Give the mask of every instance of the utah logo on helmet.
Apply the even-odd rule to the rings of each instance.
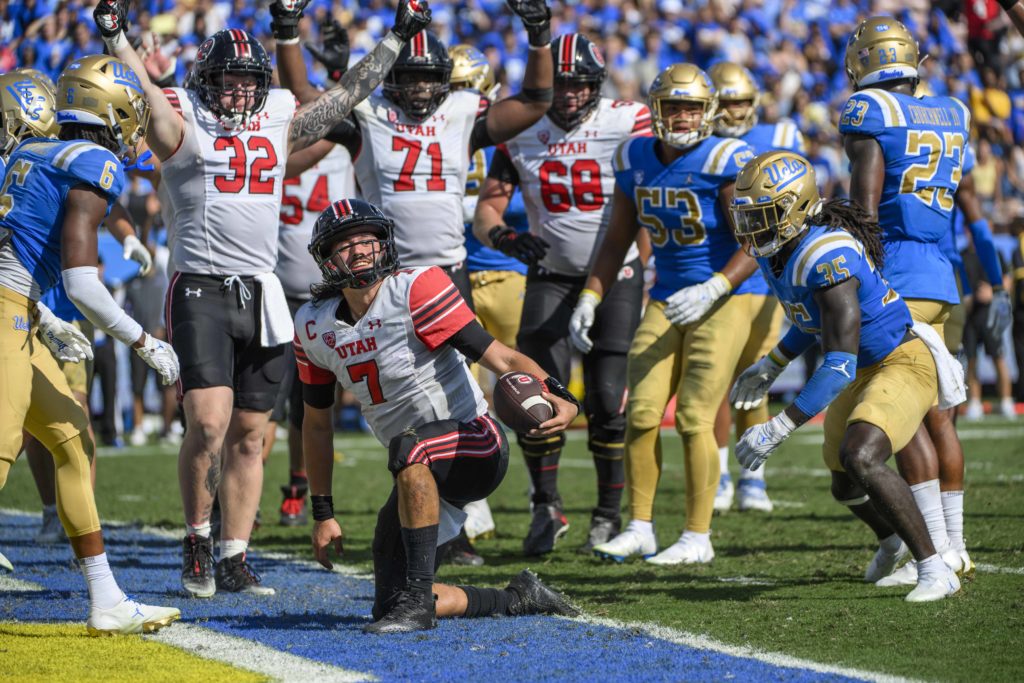
[[[916,83],[918,79],[919,53],[918,44],[904,24],[892,17],[876,16],[863,21],[849,38],[845,56],[845,68],[848,78],[856,90],[885,81],[909,79]]]
[[[815,214],[822,208],[813,166],[801,155],[788,151],[769,151],[753,158],[740,170],[736,182],[732,208],[736,237],[752,256],[765,257],[774,255],[788,242],[806,230],[806,218]]]
[[[242,29],[223,29],[205,40],[198,49],[195,62],[187,80],[186,87],[195,91],[202,102],[221,122],[228,130],[238,130],[263,109],[270,89],[272,70],[270,58],[260,42]],[[251,79],[256,83],[253,90],[238,88],[232,79]],[[225,99],[229,100],[231,104],[225,104]]]
[[[556,94],[548,113],[549,118],[564,130],[571,131],[590,116],[599,104],[602,86],[607,74],[607,70],[604,59],[597,47],[585,35],[574,33],[560,36],[550,43],[554,62]],[[566,102],[566,94],[558,91],[568,85],[573,86],[589,86],[589,95],[584,102],[576,104],[576,110],[569,112]]]

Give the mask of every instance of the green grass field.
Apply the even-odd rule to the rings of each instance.
[[[477,544],[488,564],[480,568],[442,568],[442,581],[501,586],[518,568],[529,566],[564,590],[591,615],[626,621],[654,622],[723,641],[840,665],[917,678],[940,680],[1020,681],[1024,673],[1024,425],[994,420],[961,427],[967,459],[966,531],[970,553],[979,566],[978,576],[954,599],[920,606],[903,603],[904,589],[879,589],[860,580],[875,547],[870,532],[830,498],[828,476],[819,458],[820,427],[803,428],[768,463],[769,492],[778,505],[773,515],[731,513],[715,519],[712,539],[717,555],[712,565],[698,568],[657,568],[639,561],[615,566],[574,552],[584,537],[594,496],[594,474],[582,439],[569,441],[559,479],[572,528],[555,552],[543,560],[525,560],[518,552],[527,527],[526,474],[516,447],[506,481],[490,501],[498,526],[498,537]],[[97,497],[102,518],[181,528],[181,515],[176,474],[176,449],[154,446],[100,453]],[[346,563],[369,570],[369,549],[376,511],[391,486],[383,449],[368,435],[339,435],[334,498],[346,537]],[[279,484],[286,482],[287,459],[280,444],[268,464],[262,513],[265,524],[254,537],[255,549],[285,551],[309,559],[308,530],[276,527]],[[662,547],[674,541],[682,527],[683,489],[682,454],[677,437],[666,436],[666,467],[657,502],[658,535]],[[27,465],[14,468],[0,500],[1,507],[31,510],[39,507]]]

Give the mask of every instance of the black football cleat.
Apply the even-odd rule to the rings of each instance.
[[[477,553],[474,548],[464,530],[458,536],[442,545],[438,550],[441,556],[441,563],[448,564],[459,566],[481,566],[485,564],[484,558]]]
[[[586,542],[577,549],[578,554],[592,555],[594,547],[606,543],[616,537],[621,532],[621,518],[617,516],[613,517],[609,517],[601,514],[595,511],[592,515],[588,535]]]
[[[539,556],[552,552],[556,543],[569,529],[569,523],[562,510],[561,500],[551,503],[535,504],[533,509],[531,522],[527,536],[523,542],[523,553],[527,556]]]
[[[510,603],[508,609],[509,614],[515,616],[535,615],[539,614],[568,616],[572,617],[580,615],[580,610],[571,604],[566,597],[547,586],[540,580],[538,576],[528,569],[524,569],[510,581],[506,589],[513,594],[514,598]]]
[[[437,627],[435,605],[436,597],[432,594],[416,592],[406,590],[397,595],[389,611],[377,621],[364,627],[363,632],[369,634],[382,634],[405,633],[433,629]]]
[[[199,598],[208,598],[213,596],[216,592],[213,568],[212,543],[210,538],[190,534],[183,539],[183,551],[181,577],[181,583],[184,590],[189,596]]]
[[[216,566],[215,576],[217,589],[222,591],[267,596],[275,594],[275,589],[262,585],[262,580],[259,574],[255,571],[247,560],[245,553],[239,553],[233,556],[221,559]]]

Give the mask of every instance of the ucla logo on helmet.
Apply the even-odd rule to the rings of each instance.
[[[794,158],[782,158],[765,167],[764,171],[768,178],[771,185],[774,186],[778,185],[778,189],[799,178],[806,174],[807,168],[805,163],[798,159]]]
[[[886,24],[880,24],[875,27],[876,32],[882,33],[887,31],[890,30],[890,26]]]

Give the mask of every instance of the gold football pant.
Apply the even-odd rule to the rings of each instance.
[[[69,537],[76,537],[101,530],[90,480],[90,461],[94,446],[88,435],[86,416],[70,390],[67,380],[47,347],[36,337],[32,303],[26,298],[0,285],[0,489],[6,482],[8,473],[21,449],[22,429],[27,430],[51,452],[55,465],[58,514]]]
[[[662,447],[659,435],[663,413],[673,394],[677,398],[675,424],[682,437],[685,462],[686,492],[686,530],[702,533],[709,532],[715,494],[720,474],[720,465],[713,428],[716,413],[731,380],[746,337],[734,333],[748,324],[746,308],[738,297],[727,297],[699,322],[686,326],[671,325],[664,314],[665,303],[653,301],[649,304],[629,350],[626,450],[627,473],[632,517],[639,520],[652,520],[654,499],[662,467]]]
[[[881,361],[865,368],[858,368],[856,378],[830,405],[825,417],[824,430],[823,458],[831,471],[844,472],[839,456],[840,446],[848,425],[858,422],[866,422],[879,428],[889,437],[893,454],[904,448],[911,440],[937,396],[937,380],[935,364],[930,352],[920,339],[915,338],[900,345]]]
[[[746,316],[749,321],[749,335],[743,348],[735,371],[737,375],[769,353],[779,340],[782,321],[784,315],[783,310],[774,296],[749,294],[733,297],[742,301],[747,307]],[[758,407],[750,410],[737,410],[735,418],[735,431],[737,440],[749,427],[767,422],[770,417],[767,400],[764,400]],[[742,334],[744,328],[737,328],[735,334]]]
[[[470,274],[474,309],[481,325],[496,339],[511,348],[515,347],[523,306],[526,277],[514,271],[478,271]]]

